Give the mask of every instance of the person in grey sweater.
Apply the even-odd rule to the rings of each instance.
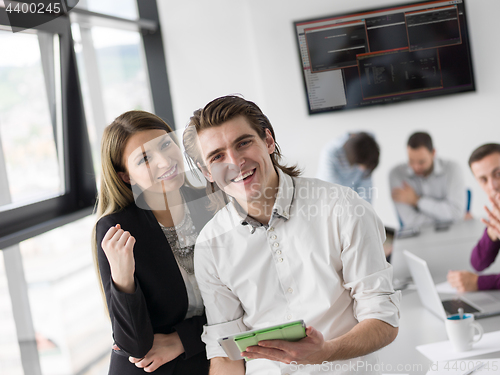
[[[466,191],[462,171],[457,163],[436,157],[436,153],[429,133],[418,132],[411,135],[407,144],[409,162],[398,165],[391,170],[389,178],[392,198],[402,227],[407,228],[417,228],[442,222],[454,222],[464,217],[466,205]]]

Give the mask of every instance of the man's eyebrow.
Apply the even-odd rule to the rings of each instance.
[[[496,173],[500,171],[500,166],[495,168],[490,172],[486,172],[485,174],[477,176],[478,179],[485,179],[489,176],[491,175],[495,175]]]
[[[206,160],[208,160],[212,158],[212,156],[214,156],[220,152],[224,150],[224,148],[220,148],[216,149],[208,153],[205,157]]]
[[[233,146],[234,145],[246,139],[251,138],[255,138],[255,135],[249,134],[244,134],[234,140],[233,142]]]
[[[234,140],[232,143],[234,145],[242,141],[243,140],[251,138],[255,138],[255,135],[249,134],[243,134]],[[211,159],[214,156],[224,150],[224,148],[218,148],[208,153],[205,158],[207,160]]]

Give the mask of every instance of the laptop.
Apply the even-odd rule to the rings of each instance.
[[[430,311],[443,320],[452,315],[457,314],[459,308],[463,308],[465,313],[472,313],[476,319],[484,318],[496,315],[500,315],[500,291],[474,292],[457,295],[450,299],[442,300],[439,295],[431,275],[427,262],[405,249],[403,252],[422,304]]]

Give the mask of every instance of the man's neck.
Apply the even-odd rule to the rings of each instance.
[[[267,225],[272,217],[273,209],[279,189],[279,177],[278,172],[275,171],[275,175],[271,178],[270,182],[270,186],[266,188],[265,193],[258,199],[243,202],[237,201],[240,205],[248,214],[248,215],[264,225]]]
[[[417,174],[413,169],[413,175],[422,178],[426,178],[430,175],[431,175],[434,170],[434,165],[435,167],[434,161],[430,168],[423,173],[421,174]]]
[[[273,208],[277,197],[273,197],[275,198],[262,201],[253,201],[249,204],[248,209],[248,215],[261,223],[261,224],[266,225],[268,224],[272,216]]]
[[[429,176],[431,173],[432,175],[432,173],[434,169],[434,161],[433,163],[429,169],[424,173],[423,177],[425,177],[425,178]]]

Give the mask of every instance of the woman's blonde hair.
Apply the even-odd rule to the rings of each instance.
[[[101,173],[100,186],[97,199],[95,211],[97,217],[96,222],[93,228],[91,241],[94,265],[97,273],[105,305],[107,306],[100,274],[98,260],[96,232],[96,224],[103,217],[121,210],[134,202],[134,196],[130,185],[125,183],[118,174],[118,172],[127,172],[126,167],[123,162],[123,154],[127,143],[131,136],[142,131],[159,129],[166,131],[177,145],[180,145],[170,126],[158,116],[145,111],[134,110],[126,112],[119,116],[108,126],[104,130],[101,143]]]

